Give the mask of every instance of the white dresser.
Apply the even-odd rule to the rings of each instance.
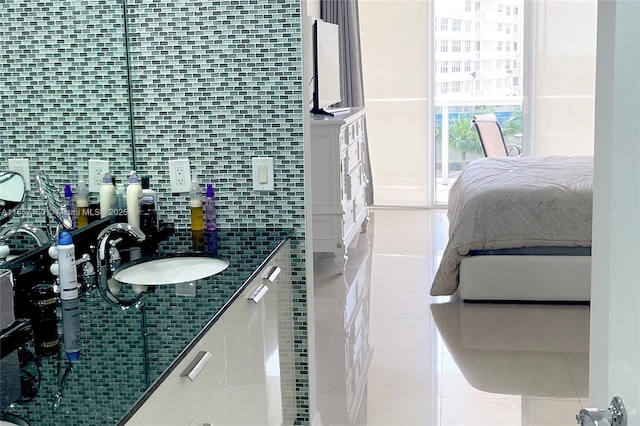
[[[364,172],[362,157],[363,151],[365,108],[351,108],[349,112],[339,113],[333,116],[311,115],[312,200],[313,204],[313,232],[314,252],[335,252],[338,272],[343,273],[347,258],[347,248],[354,238],[361,230],[365,230],[368,223],[368,210],[365,199],[365,190],[368,180]]]

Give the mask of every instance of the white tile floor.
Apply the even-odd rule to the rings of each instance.
[[[446,241],[447,213],[441,210],[372,210],[369,229],[349,249],[349,261],[344,275],[338,275],[331,257],[315,257],[315,303],[318,393],[318,409],[323,425],[465,425],[553,426],[575,424],[575,415],[588,400],[588,366],[589,310],[584,306],[516,305],[482,305],[461,303],[453,297],[430,297],[429,288]]]

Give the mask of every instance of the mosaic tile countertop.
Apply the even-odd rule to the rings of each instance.
[[[82,296],[80,305],[81,313],[80,325],[81,359],[69,369],[64,350],[53,356],[41,358],[41,380],[39,392],[31,401],[15,404],[6,411],[22,417],[32,426],[45,425],[118,424],[134,406],[138,400],[170,366],[196,336],[249,281],[254,273],[293,233],[289,230],[219,230],[217,236],[217,253],[230,260],[230,266],[224,271],[212,277],[196,281],[195,288],[176,285],[159,286],[145,297],[141,308],[124,310],[108,304],[94,288]],[[161,244],[161,251],[192,251],[195,244],[199,246],[203,241],[193,241],[190,232],[177,232]],[[131,290],[123,288],[122,298],[133,295]]]

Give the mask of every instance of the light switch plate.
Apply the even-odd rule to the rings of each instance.
[[[103,173],[109,170],[109,161],[105,160],[95,160],[89,159],[89,192],[99,192],[103,177]]]
[[[14,171],[22,175],[25,182],[27,191],[30,191],[31,187],[30,169],[29,164],[29,159],[25,158],[18,159],[9,159],[8,162],[9,170]]]
[[[253,189],[257,191],[274,191],[274,173],[273,158],[269,157],[252,157],[253,181]]]

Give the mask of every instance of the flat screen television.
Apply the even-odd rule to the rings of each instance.
[[[339,48],[339,40],[338,25],[325,22],[321,20],[315,20],[312,30],[313,48],[313,104],[311,112],[315,114],[333,115],[324,109],[341,101],[341,94]]]

